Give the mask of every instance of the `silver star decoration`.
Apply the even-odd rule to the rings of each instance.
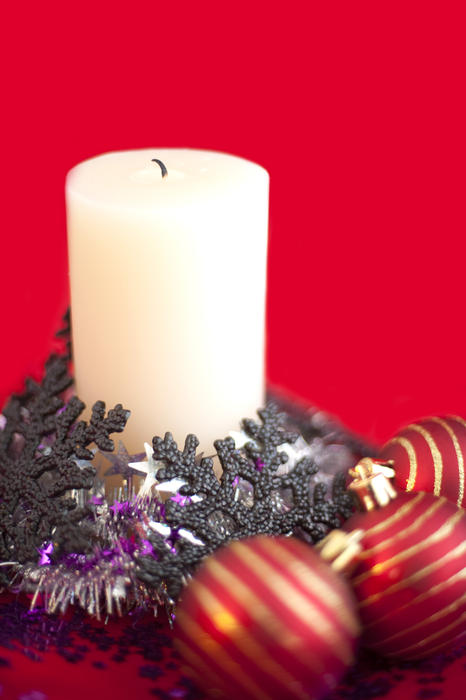
[[[77,466],[81,469],[85,468],[86,467],[92,466],[92,459],[94,458],[88,459],[82,459],[74,458],[74,461]],[[51,449],[50,447],[46,447],[41,453],[46,454],[50,453]],[[93,455],[94,457],[97,451],[97,448],[92,448],[90,451],[91,451]]]
[[[178,535],[183,538],[187,540],[191,543],[195,545],[202,546],[204,546],[205,543],[200,539],[196,537],[189,531],[183,528],[182,528],[178,530]]]
[[[289,472],[300,460],[306,457],[311,458],[315,457],[316,450],[299,435],[297,439],[294,443],[283,443],[276,448],[280,452],[284,452],[288,457],[288,461],[277,469],[277,474],[281,474]],[[234,439],[236,449],[241,449],[249,442],[257,447],[257,443],[253,440],[243,431],[230,431],[228,435]]]
[[[123,442],[120,439],[118,446],[118,450],[116,453],[102,452],[105,458],[111,465],[104,474],[104,476],[121,475],[123,478],[127,479],[132,476],[134,472],[129,463],[133,464],[144,457],[146,453],[141,453],[130,455],[127,450]]]
[[[309,458],[314,459],[316,454],[315,448],[310,444],[305,441],[300,434],[294,443],[284,443],[278,446],[277,450],[284,453],[288,456],[288,460],[285,464],[281,465],[277,471],[278,474],[287,473],[293,469],[299,461],[305,458]]]
[[[129,463],[129,467],[142,474],[146,475],[138,493],[138,498],[144,499],[149,496],[154,485],[158,495],[165,496],[162,500],[169,496],[176,494],[182,486],[186,485],[185,481],[178,478],[163,482],[157,481],[157,473],[165,464],[161,461],[155,461],[153,458],[153,449],[148,443],[144,443],[147,460],[145,461]],[[200,496],[195,495],[190,498],[193,503],[202,500]]]
[[[149,496],[153,486],[157,484],[157,474],[159,470],[163,465],[162,462],[156,462],[153,458],[153,449],[148,443],[144,443],[146,457],[146,461],[132,462],[127,465],[132,469],[140,473],[146,475],[138,493],[138,498],[142,499]]]
[[[246,443],[251,442],[252,444],[257,446],[256,442],[251,438],[243,431],[230,431],[228,436],[232,437],[235,443],[235,449],[241,449]]]

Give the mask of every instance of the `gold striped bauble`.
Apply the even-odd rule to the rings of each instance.
[[[464,507],[466,503],[465,483],[466,459],[466,420],[457,416],[427,418],[411,424],[402,430],[383,447],[379,455],[382,460],[393,460],[394,464],[396,485],[401,489],[408,491],[423,491],[444,496],[457,505]]]
[[[358,608],[363,627],[362,643],[382,655],[397,657],[404,660],[419,659],[452,647],[466,635],[466,512],[446,499],[422,493],[402,493],[382,508],[353,516],[344,524],[346,531],[361,528],[364,532],[362,541],[363,551],[359,556],[359,562],[350,579],[358,601]]]
[[[354,659],[355,644],[359,631],[354,599],[348,586],[310,547],[295,539],[260,536],[232,543],[208,557],[185,590],[177,611],[176,645],[188,666],[187,670],[204,689],[215,697],[255,700],[281,699],[307,700],[324,696],[333,688]]]

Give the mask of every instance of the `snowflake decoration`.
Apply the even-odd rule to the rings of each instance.
[[[318,472],[318,468],[309,456],[303,456],[303,445],[293,452],[290,447],[299,437],[283,428],[283,416],[274,403],[259,411],[260,425],[251,420],[243,420],[242,428],[249,441],[231,437],[214,442],[222,470],[220,479],[215,475],[213,458],[197,459],[196,452],[199,442],[193,434],[186,438],[184,448],[181,452],[170,433],[153,439],[153,461],[162,465],[157,472],[157,480],[179,480],[178,498],[173,497],[165,502],[165,520],[175,535],[182,528],[193,534],[196,543],[177,537],[172,548],[163,547],[160,535],[148,537],[158,552],[162,546],[163,557],[158,559],[143,557],[139,558],[140,576],[143,581],[157,585],[164,579],[170,581],[170,596],[177,597],[186,579],[202,559],[228,540],[247,537],[259,534],[284,535],[300,532],[311,542],[319,541],[331,528],[339,527],[352,511],[352,501],[344,486],[344,479],[341,474],[333,479],[332,498],[327,498],[327,484],[317,482],[311,490],[311,479]],[[291,454],[297,458],[292,470],[281,473]]]
[[[78,419],[86,405],[75,396],[65,403],[63,394],[73,382],[67,371],[67,357],[54,356],[46,363],[44,380],[40,384],[28,379],[25,394],[13,396],[3,410],[3,428],[0,432],[0,559],[22,563],[34,561],[43,544],[62,534],[66,538],[72,530],[76,530],[79,523],[86,514],[86,509],[77,508],[77,501],[69,496],[70,491],[92,488],[95,472],[90,462],[94,456],[89,447],[93,442],[102,450],[113,450],[113,442],[109,436],[124,429],[129,413],[119,404],[106,414],[104,402],[99,401],[94,404],[89,422]]]

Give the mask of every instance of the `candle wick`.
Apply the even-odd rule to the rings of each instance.
[[[169,174],[165,165],[161,160],[155,158],[151,161],[157,163],[160,167],[161,168],[162,178],[164,178]]]

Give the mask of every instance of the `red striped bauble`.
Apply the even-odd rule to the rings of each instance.
[[[378,459],[393,460],[396,474],[395,481],[400,489],[410,491],[424,491],[438,495],[443,495],[457,505],[464,507],[466,503],[465,482],[466,448],[466,420],[456,416],[432,417],[413,423],[402,430],[382,448]]]
[[[423,493],[402,493],[383,508],[353,516],[345,523],[344,529],[348,531],[359,528],[365,530],[362,541],[363,551],[359,558],[359,562],[350,579],[358,601],[359,614],[363,625],[362,644],[384,655],[406,659],[419,659],[452,647],[466,632],[466,513],[445,498]]]
[[[276,538],[262,536],[231,543],[207,558],[186,589],[178,608],[176,644],[195,680],[207,691],[216,697],[247,700],[294,699],[306,700],[327,694],[354,660],[355,643],[359,633],[359,622],[355,614],[355,602],[348,585],[308,546],[292,538]]]

